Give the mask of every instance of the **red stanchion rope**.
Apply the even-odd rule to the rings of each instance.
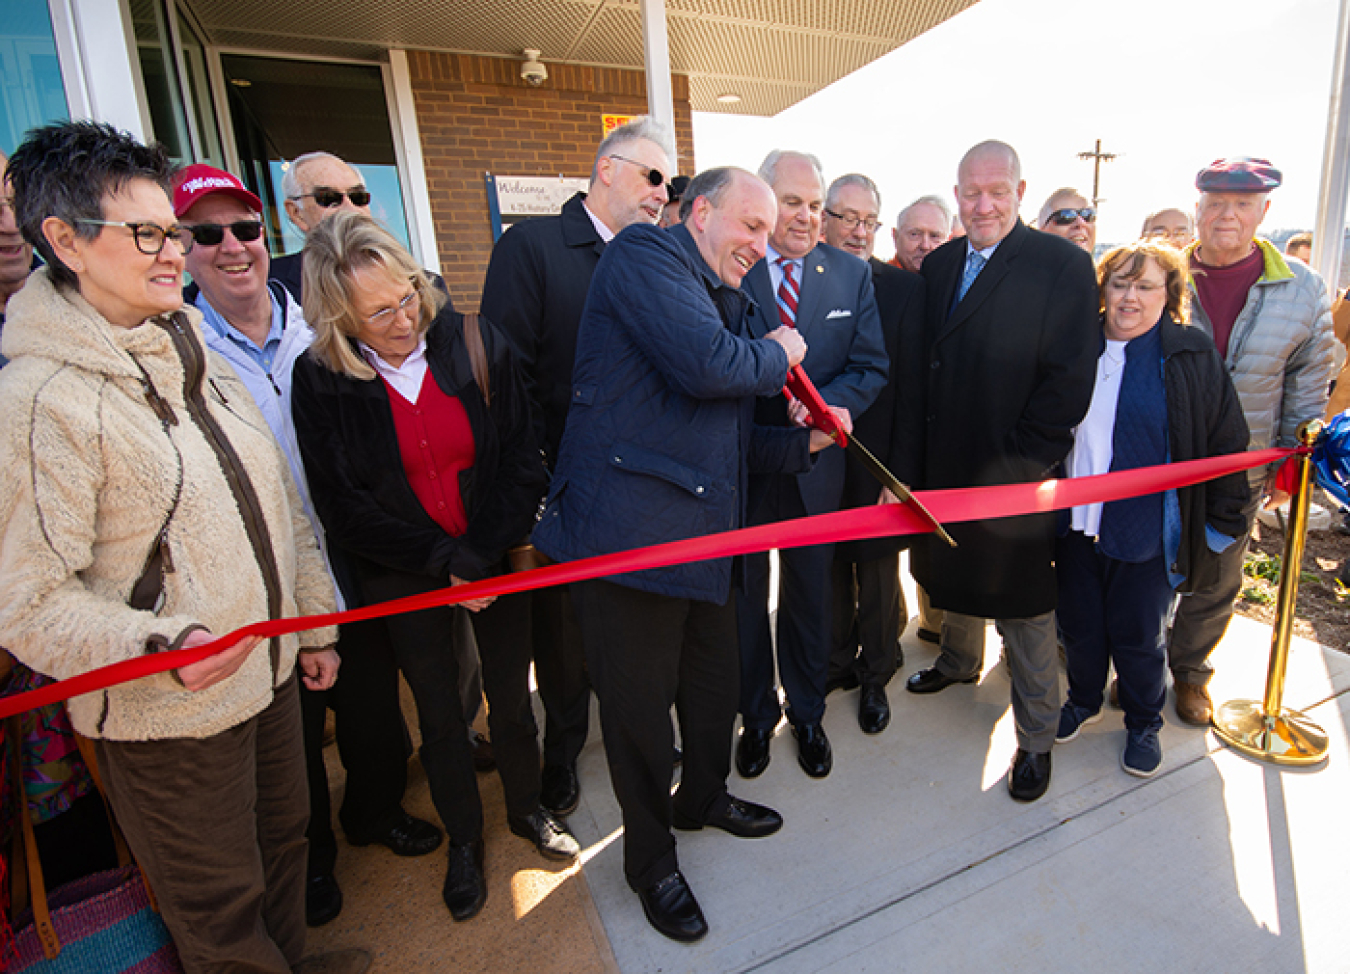
[[[269,638],[315,628],[358,621],[619,574],[768,550],[930,532],[931,524],[908,505],[889,504],[848,510],[665,543],[493,578],[339,613],[271,620],[248,625],[198,647],[154,654],[115,663],[24,693],[0,699],[0,719],[30,709],[195,663],[249,636]],[[949,524],[1044,512],[1087,504],[1112,501],[1182,487],[1286,459],[1304,448],[1263,450],[1137,469],[1089,477],[989,487],[923,491],[915,494],[940,523]]]

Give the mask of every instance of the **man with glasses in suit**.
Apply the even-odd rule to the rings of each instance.
[[[295,227],[306,235],[331,215],[341,210],[354,210],[368,214],[371,196],[359,171],[338,157],[323,150],[301,155],[291,162],[283,177],[282,186],[287,216]],[[272,263],[271,278],[281,282],[299,303],[302,299],[302,252],[275,258]]]
[[[587,192],[571,196],[558,215],[528,220],[507,230],[493,249],[483,288],[480,311],[509,338],[533,401],[538,443],[550,472],[555,469],[572,395],[572,377],[578,329],[592,276],[607,244],[623,229],[633,224],[657,224],[669,197],[667,186],[676,152],[670,134],[658,123],[644,116],[614,130],[598,146]],[[575,764],[588,735],[590,693],[581,638],[569,588],[554,587],[520,595],[521,611],[529,614],[537,681],[546,716],[540,804],[555,815],[566,816],[575,810],[581,798]]]

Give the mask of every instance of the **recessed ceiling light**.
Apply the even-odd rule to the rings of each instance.
[[[719,103],[726,104],[734,104],[739,103],[742,99],[740,95],[732,92],[727,92],[717,96],[716,99]]]

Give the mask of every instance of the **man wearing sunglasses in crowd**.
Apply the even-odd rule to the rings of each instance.
[[[283,177],[282,184],[286,213],[292,224],[306,235],[328,217],[341,210],[354,210],[368,214],[371,196],[360,174],[345,161],[328,152],[316,151],[299,156],[291,162]],[[271,278],[281,282],[298,302],[302,301],[302,252],[276,258],[272,261]]]
[[[251,393],[289,462],[307,513],[325,549],[311,503],[289,411],[292,367],[314,338],[295,299],[275,280],[269,282],[269,264],[259,199],[231,174],[201,163],[184,168],[175,178],[173,204],[183,230],[194,238],[184,263],[194,282],[186,297],[203,312],[203,335],[207,346],[227,360]],[[307,837],[310,842],[306,896],[307,923],[316,927],[338,916],[343,900],[333,874],[337,852],[322,750],[325,710],[331,693],[337,714],[337,743],[348,781],[339,817],[353,844],[381,843],[400,855],[424,855],[436,849],[442,837],[435,826],[407,815],[401,804],[406,782],[406,756],[396,668],[380,663],[393,658],[370,640],[382,638],[383,628],[367,623],[341,626],[337,648],[347,665],[342,678],[329,691],[301,691],[311,812]],[[341,584],[344,567],[339,557],[332,563],[342,592],[352,606],[353,586]]]
[[[607,243],[630,224],[657,224],[667,200],[675,148],[670,134],[658,123],[644,116],[614,130],[598,146],[587,192],[571,196],[558,215],[529,220],[511,227],[494,246],[482,291],[481,313],[508,335],[534,404],[537,440],[551,472],[555,467],[572,396],[572,377],[579,325],[593,274]],[[575,765],[587,737],[590,695],[582,644],[569,589],[558,587],[521,595],[522,611],[530,611],[536,674],[546,717],[540,804],[555,815],[568,816],[581,799]]]
[[[1094,252],[1096,237],[1096,209],[1075,189],[1066,187],[1055,191],[1045,202],[1040,211],[1036,226],[1041,230],[1070,240],[1092,256]]]

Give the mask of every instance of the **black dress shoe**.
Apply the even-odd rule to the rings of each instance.
[[[1043,796],[1047,791],[1051,776],[1051,756],[1049,752],[1041,753],[1028,752],[1019,747],[1008,776],[1008,788],[1012,799],[1023,802],[1032,802]]]
[[[566,816],[575,811],[579,803],[579,783],[574,765],[545,765],[542,770],[540,800],[540,806],[557,816]]]
[[[935,693],[955,684],[972,684],[978,682],[978,675],[965,678],[951,678],[941,673],[934,666],[914,673],[906,682],[906,689],[911,692],[921,694],[928,694]]]
[[[793,732],[798,744],[798,761],[805,773],[814,778],[825,778],[832,770],[832,749],[821,724],[793,724]]]
[[[720,829],[740,838],[758,838],[773,834],[781,828],[783,823],[781,815],[771,808],[729,796],[728,803],[724,810],[701,823],[674,811],[672,816],[674,828],[686,831],[696,831],[706,826]]]
[[[475,771],[479,773],[488,773],[496,769],[495,755],[490,741],[483,734],[475,732],[472,740],[473,760]]]
[[[370,836],[347,836],[351,845],[361,847],[373,844],[383,844],[398,856],[413,857],[429,854],[440,846],[442,837],[439,829],[429,822],[415,818],[401,810],[390,826]]]
[[[861,688],[859,700],[858,722],[863,732],[869,734],[878,734],[888,726],[891,714],[889,705],[884,687],[878,683],[864,683]]]
[[[486,899],[486,885],[483,869],[484,850],[482,840],[462,845],[450,844],[448,868],[443,890],[443,899],[455,921],[461,922],[471,919],[481,911]]]
[[[309,877],[306,884],[306,922],[308,927],[318,927],[330,922],[340,914],[343,904],[343,896],[340,888],[331,872]]]
[[[770,742],[773,735],[770,729],[759,729],[743,728],[737,744],[735,761],[738,773],[744,778],[755,778],[764,772],[770,762]]]
[[[508,826],[513,833],[532,842],[540,854],[547,859],[563,862],[573,862],[580,853],[580,846],[563,821],[542,807],[525,817],[508,817]]]
[[[657,931],[671,939],[689,944],[701,939],[708,933],[708,926],[699,906],[682,874],[676,871],[648,887],[636,891],[648,920]]]
[[[920,640],[932,644],[936,645],[940,644],[941,637],[939,632],[925,628],[918,628],[917,635]]]

